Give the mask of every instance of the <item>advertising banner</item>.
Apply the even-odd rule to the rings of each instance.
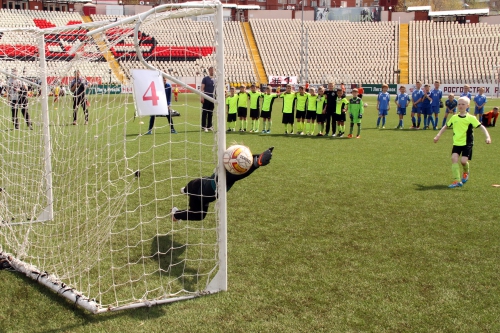
[[[92,85],[86,88],[86,94],[121,94],[122,89],[120,85]]]
[[[322,8],[316,7],[315,10],[315,17],[314,15],[316,21],[339,21],[362,22],[377,22],[381,20],[381,11],[382,7],[359,7],[337,8]]]
[[[269,84],[274,86],[275,85],[298,84],[297,76],[269,76],[268,78],[268,82]]]
[[[485,95],[489,97],[497,97],[499,93],[499,89],[498,85],[469,84],[470,90],[469,88],[470,93],[474,96],[478,94],[479,88],[483,87],[485,90]],[[452,93],[458,98],[462,92],[463,93],[464,84],[440,84],[440,88],[443,92],[443,97],[447,96]],[[415,84],[404,85],[407,93],[411,93],[415,88]],[[433,88],[433,84],[430,84],[432,90]]]

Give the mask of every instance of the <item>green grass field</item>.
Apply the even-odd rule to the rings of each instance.
[[[0,271],[2,302],[0,309],[0,332],[431,332],[500,332],[500,265],[499,189],[490,186],[499,182],[500,129],[489,128],[493,143],[486,146],[482,132],[475,130],[475,145],[469,182],[461,189],[450,189],[452,132],[446,132],[437,144],[432,143],[435,131],[394,130],[398,120],[392,105],[385,131],[376,129],[375,97],[366,97],[367,107],[360,139],[343,139],[282,135],[281,113],[275,111],[272,134],[229,133],[227,143],[237,142],[248,145],[255,154],[271,146],[275,147],[272,162],[235,185],[228,194],[228,243],[229,291],[188,301],[95,316],[74,308],[66,300],[18,273]],[[156,134],[135,141],[136,135],[145,132],[147,125],[131,119],[127,126],[127,137],[132,147],[147,151],[148,144],[155,147],[151,152],[168,158],[172,152],[162,149],[162,143],[172,139],[172,147],[184,149],[182,142],[204,142],[207,150],[213,141],[212,135],[198,132],[199,114],[191,111],[187,114],[173,103],[182,116],[174,118],[179,134],[171,139],[165,119],[158,119]],[[64,122],[71,120],[69,108],[59,106]],[[172,186],[176,191],[185,181],[181,176]],[[153,177],[153,170],[144,169],[144,177]],[[409,112],[404,121],[407,129],[411,122]],[[201,168],[209,174],[211,167],[208,163]],[[488,110],[500,100],[488,101]],[[115,106],[114,112],[124,112],[123,107]],[[196,106],[196,100],[190,97],[188,102]],[[101,102],[93,97],[93,106]],[[75,131],[84,131],[79,125]]]

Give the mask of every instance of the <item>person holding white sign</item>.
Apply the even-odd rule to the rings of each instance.
[[[168,108],[168,113],[166,116],[169,122],[172,134],[177,134],[177,131],[175,130],[172,118],[171,113],[170,107],[171,103],[172,87],[170,83],[168,83],[166,78],[164,78],[164,86],[165,92]],[[151,135],[153,127],[154,127],[155,119],[158,116],[152,115],[154,116],[150,116],[150,120],[148,130],[149,131],[144,134],[147,135]]]

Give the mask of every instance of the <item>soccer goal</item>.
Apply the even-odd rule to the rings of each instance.
[[[67,26],[35,18],[33,27],[0,29],[0,76],[4,77],[0,102],[0,259],[8,259],[13,268],[51,289],[92,314],[178,301],[227,290],[225,170],[220,161],[225,147],[223,37],[223,12],[221,3],[215,0],[182,4],[162,5],[141,14],[128,17],[93,16],[90,22],[69,21]],[[187,208],[190,199],[179,191],[191,180],[218,172],[218,198],[203,221],[172,221],[172,207]],[[201,129],[201,98],[214,101],[213,128],[208,133]],[[215,97],[205,96],[198,89],[209,67],[214,67],[215,77]],[[172,126],[164,110],[152,111],[167,104],[163,79],[171,84],[172,96],[169,113]],[[151,114],[156,115],[151,127]]]

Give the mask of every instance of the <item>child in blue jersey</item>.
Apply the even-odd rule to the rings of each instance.
[[[463,91],[460,95],[460,97],[466,97],[470,100],[472,100],[472,96],[470,92],[470,86],[468,85],[464,85],[463,90]],[[469,107],[467,107],[466,112],[469,112]]]
[[[399,123],[396,129],[404,129],[403,118],[406,114],[406,109],[410,103],[410,96],[404,91],[406,90],[405,86],[401,86],[400,88],[400,92],[401,93],[396,96],[395,102],[397,106],[397,113],[399,117]]]
[[[382,87],[382,92],[378,95],[377,100],[378,119],[377,120],[377,128],[385,129],[386,117],[390,108],[390,94],[387,92],[389,88],[387,84],[383,84]],[[382,124],[380,128],[381,119],[382,120]]]
[[[440,83],[437,79],[434,83],[434,88],[431,92],[431,99],[432,97],[431,106],[431,111],[434,116],[434,120],[433,122],[432,115],[429,117],[429,123],[432,123],[434,131],[435,129],[436,131],[438,124],[438,117],[440,110],[442,96],[443,92],[439,89]]]
[[[482,117],[484,113],[484,107],[487,101],[487,99],[485,95],[484,94],[485,90],[482,86],[479,90],[479,94],[474,97],[475,109],[475,110],[474,114],[479,121],[480,122],[482,122]]]
[[[421,105],[422,103],[422,113],[424,116],[424,130],[429,128],[429,118],[433,119],[432,118],[432,114],[431,105],[432,99],[430,95],[430,87],[427,83],[426,85],[424,85],[423,95]]]
[[[450,94],[448,97],[448,98],[445,103],[446,110],[441,127],[444,127],[447,121],[447,118],[449,114],[454,115],[456,114],[457,101],[454,98],[454,94]]]
[[[418,129],[420,128],[421,118],[421,112],[423,92],[421,88],[421,83],[422,82],[418,81],[416,83],[416,87],[413,91],[411,96],[412,100],[412,110],[411,114],[412,122],[412,127],[409,128],[412,129]],[[417,115],[418,120],[418,124],[417,122],[417,118],[416,120],[415,115]]]

